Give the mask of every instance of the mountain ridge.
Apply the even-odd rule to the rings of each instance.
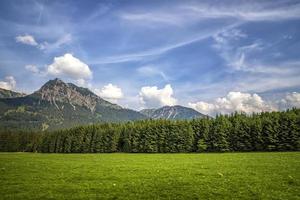
[[[74,126],[104,122],[119,122],[148,119],[190,119],[208,117],[190,108],[179,106],[166,106],[156,109],[146,109],[139,112],[131,109],[124,108],[118,105],[105,100],[97,95],[87,88],[79,87],[72,83],[66,83],[60,79],[56,78],[48,81],[39,89],[31,94],[25,95],[19,93],[15,93],[11,91],[5,91],[6,97],[8,98],[0,98],[0,128],[12,128],[21,129],[23,128],[37,130],[52,130],[64,128],[69,128]]]
[[[10,90],[5,89],[1,88],[0,89],[0,98],[13,98],[26,96],[26,95],[25,93],[21,93]]]
[[[210,116],[208,116],[203,114],[191,108],[186,107],[178,105],[174,105],[176,106],[165,106],[155,109],[156,108],[150,109],[144,109],[139,112],[153,119],[186,119],[205,118]]]
[[[98,96],[88,89],[76,86],[75,84],[70,83],[66,83],[59,79],[54,79],[47,82],[38,90],[26,96],[15,98],[4,98],[0,99],[0,128],[25,128],[37,130],[50,130],[64,128],[68,128],[79,125],[90,124],[102,122],[116,122],[146,119],[147,117],[136,111],[129,109],[122,108],[121,106],[111,103]]]

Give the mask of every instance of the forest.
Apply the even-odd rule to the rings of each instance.
[[[230,115],[219,115],[214,118],[207,118],[188,120],[148,120],[134,121],[123,123],[107,123],[95,124],[50,132],[18,131],[5,129],[0,131],[0,151],[7,152],[33,152],[56,153],[104,153],[117,152],[140,153],[169,153],[192,152],[227,152],[272,151],[296,151],[300,150],[300,109],[296,108],[281,112],[272,112],[254,113],[250,115],[243,113],[234,113]]]

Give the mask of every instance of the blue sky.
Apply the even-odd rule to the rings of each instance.
[[[102,97],[125,107],[136,109],[178,104],[192,107],[207,114],[226,113],[238,110],[249,112],[284,109],[293,106],[300,107],[300,1],[289,1],[164,1],[160,0],[154,1],[59,1],[1,0],[0,7],[0,87],[30,93],[36,90],[46,81],[55,77],[89,88]]]

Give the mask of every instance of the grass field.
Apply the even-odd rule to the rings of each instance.
[[[300,199],[300,152],[293,152],[289,153],[234,153],[212,154],[48,154],[26,153],[0,153],[0,199],[7,199],[136,199]]]

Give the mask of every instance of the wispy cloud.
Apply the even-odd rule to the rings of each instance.
[[[22,43],[28,45],[37,47],[37,48],[46,52],[51,52],[56,50],[60,48],[64,45],[68,44],[72,42],[72,38],[71,34],[66,34],[64,35],[54,42],[50,43],[46,41],[38,43],[35,38],[34,36],[26,34],[27,35],[21,35],[16,37],[16,42],[18,43]]]
[[[108,57],[93,61],[92,60],[92,64],[99,64],[118,63],[134,61],[138,61],[141,60],[145,57],[157,56],[177,48],[193,43],[207,38],[211,36],[212,35],[199,35],[201,36],[196,36],[193,38],[188,39],[184,41],[181,41],[177,43],[171,44],[158,48],[147,50],[140,52],[136,53],[128,54],[113,56]]]
[[[146,50],[140,52],[129,54],[127,54],[112,56],[101,58],[97,60],[91,61],[91,64],[101,64],[118,63],[134,61],[138,61],[143,59],[146,57],[157,56],[168,52],[177,48],[178,48],[197,42],[204,40],[213,36],[226,29],[230,29],[233,27],[237,26],[239,24],[233,24],[229,26],[224,28],[223,28],[211,30],[208,32],[201,33],[197,35],[190,36],[189,38],[183,39],[182,40],[175,43],[165,45],[157,48]]]
[[[267,43],[262,42],[261,40],[257,40],[252,43],[245,45],[241,45],[235,41],[245,38],[248,38],[246,34],[236,30],[229,30],[229,31],[218,34],[214,36],[215,44],[212,45],[219,53],[221,57],[225,60],[227,65],[233,70],[239,71],[259,73],[272,74],[277,74],[286,75],[292,72],[297,72],[297,69],[300,65],[299,60],[289,61],[278,61],[274,64],[266,62],[265,60],[268,56],[269,52],[268,51],[274,44],[271,45]],[[240,34],[235,34],[235,32],[242,33]]]
[[[222,19],[227,19],[229,18],[244,21],[277,21],[295,19],[300,19],[300,4],[296,3],[287,3],[275,1],[266,2],[258,1],[251,1],[241,3],[240,1],[232,1],[230,2],[221,2],[216,5],[211,2],[177,3],[171,5],[159,7],[149,10],[120,12],[119,16],[120,18],[136,25],[152,27],[159,27],[163,24],[164,25],[178,26],[179,27],[184,26],[205,20]]]
[[[143,26],[154,27],[158,27],[162,24],[165,24],[175,26],[182,26],[186,21],[187,20],[183,17],[187,15],[188,14],[174,14],[169,12],[165,10],[156,10],[158,11],[151,12],[127,13],[121,13],[120,15],[121,19],[125,20],[133,24]],[[140,23],[143,22],[145,23]]]
[[[293,4],[289,3],[284,4],[284,2],[276,1],[271,1],[267,2],[257,1],[258,2],[250,1],[241,3],[240,1],[233,1],[228,4],[224,2],[220,5],[214,6],[206,4],[197,3],[190,5],[183,5],[181,9],[185,9],[188,11],[192,12],[200,18],[233,18],[246,21],[276,21],[294,19],[299,19],[300,17],[299,12],[300,14],[300,4],[295,2]]]
[[[150,77],[158,76],[162,78],[166,81],[170,80],[169,79],[165,73],[161,70],[157,69],[157,67],[151,65],[148,65],[140,67],[137,69],[137,72],[143,76]]]
[[[54,42],[52,43],[46,42],[42,42],[44,43],[39,44],[39,49],[43,50],[44,51],[49,52],[54,51],[60,48],[64,45],[70,44],[72,41],[72,35],[70,34],[66,34],[64,35]]]
[[[241,69],[244,67],[245,59],[245,55],[246,53],[255,49],[259,46],[258,42],[254,43],[250,45],[239,47],[237,47],[233,44],[232,43],[247,37],[247,34],[243,33],[241,30],[237,29],[227,29],[214,35],[213,37],[215,41],[215,45],[214,43],[213,46],[217,51],[219,51],[220,55],[227,63],[227,65],[237,70]]]

